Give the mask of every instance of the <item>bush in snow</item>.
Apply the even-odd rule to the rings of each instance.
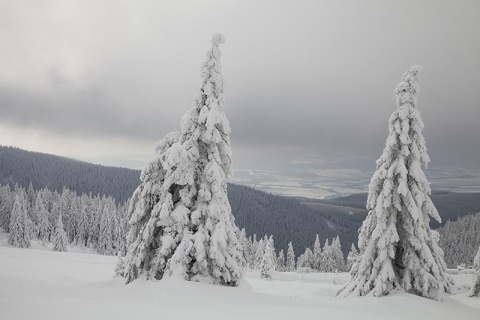
[[[218,46],[225,41],[221,34],[215,34],[212,40],[212,47],[207,53],[207,58],[201,69],[202,85],[194,100],[194,106],[183,116],[180,133],[169,133],[156,147],[156,155],[145,167],[141,175],[142,183],[133,194],[129,211],[130,219],[130,228],[127,240],[127,254],[123,260],[120,274],[126,278],[128,283],[143,274],[150,279],[160,279],[166,276],[173,276],[188,280],[230,285],[236,285],[242,274],[243,257],[236,234],[237,230],[227,197],[227,180],[231,175],[231,163],[232,159],[229,134],[230,127],[224,112],[223,82],[220,59],[221,53]]]
[[[480,296],[480,246],[474,260],[474,270],[473,281],[472,286],[469,293],[469,296],[473,297],[474,296]]]
[[[429,196],[431,190],[422,168],[427,166],[429,159],[422,131],[424,126],[417,108],[418,95],[420,90],[418,79],[421,67],[413,66],[406,72],[394,91],[394,100],[397,106],[389,121],[389,134],[383,154],[377,162],[377,169],[370,182],[367,204],[368,214],[361,228],[359,236],[359,258],[351,270],[352,280],[338,293],[341,297],[349,294],[382,296],[387,294],[396,288],[402,288],[407,291],[429,298],[439,299],[439,293],[449,291],[451,281],[447,274],[442,250],[438,246],[439,237],[437,232],[429,229],[430,216],[440,222],[440,217]]]

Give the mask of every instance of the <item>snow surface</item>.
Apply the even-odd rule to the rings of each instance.
[[[472,274],[462,273],[452,275],[456,284],[455,295],[445,296],[443,303],[404,293],[394,293],[382,298],[364,297],[335,298],[335,293],[350,279],[347,273],[338,274],[316,273],[305,274],[287,273],[275,273],[274,280],[261,279],[258,271],[247,272],[239,287],[234,288],[167,279],[155,282],[139,279],[126,286],[123,278],[113,278],[117,257],[97,255],[86,250],[68,247],[69,252],[53,252],[50,245],[45,247],[33,240],[31,249],[14,248],[7,245],[7,234],[0,232],[0,320],[29,319],[186,319],[356,319],[423,319],[458,319],[467,320],[480,318],[480,298],[467,298]]]

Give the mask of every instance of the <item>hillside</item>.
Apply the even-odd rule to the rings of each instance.
[[[266,235],[273,234],[277,251],[283,249],[286,253],[288,242],[292,241],[297,255],[302,254],[307,246],[313,246],[317,232],[323,245],[327,238],[331,239],[339,234],[344,252],[348,252],[352,242],[357,242],[357,231],[361,222],[353,220],[349,217],[337,215],[335,209],[330,212],[320,212],[300,203],[296,199],[273,195],[244,186],[230,184],[228,194],[233,214],[236,218],[237,225],[241,228],[245,228],[248,236],[256,234],[258,239]],[[26,188],[31,182],[35,190],[46,187],[52,190],[61,191],[64,186],[78,194],[86,193],[110,195],[121,203],[128,199],[140,182],[139,177],[140,171],[122,168],[117,168],[101,166],[53,155],[27,151],[11,147],[0,147],[0,184],[9,184],[13,187],[16,183]]]
[[[462,217],[455,221],[449,221],[442,227],[438,229],[440,236],[440,245],[444,252],[445,256],[445,261],[448,267],[455,268],[460,264],[464,264],[467,266],[473,266],[473,261],[480,245],[480,212],[475,214],[469,214]]]
[[[31,182],[34,189],[38,189],[46,187],[52,191],[62,192],[63,186],[80,194],[92,192],[92,194],[109,195],[116,199],[118,203],[124,203],[132,194],[135,189],[140,183],[140,171],[136,170],[98,165],[58,156],[36,152],[27,151],[14,147],[0,146],[0,184],[4,185],[8,184],[12,187],[17,184],[26,188]]]
[[[459,193],[444,191],[432,191],[431,198],[439,213],[442,219],[441,223],[432,220],[430,224],[432,228],[439,228],[449,221],[454,221],[463,216],[480,211],[480,193]],[[311,199],[302,199],[301,202],[317,210],[330,211],[333,206],[339,214],[347,212],[353,220],[363,220],[368,211],[365,208],[367,197],[367,193],[361,193],[348,196],[325,200]]]

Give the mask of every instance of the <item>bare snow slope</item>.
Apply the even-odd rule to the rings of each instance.
[[[267,281],[259,278],[257,273],[251,271],[237,288],[215,286],[169,279],[156,282],[137,281],[125,286],[122,279],[112,277],[117,258],[78,252],[57,253],[36,243],[31,250],[14,248],[6,246],[6,233],[0,235],[0,320],[29,319],[170,319],[319,319],[436,319],[447,319],[478,320],[480,316],[480,298],[466,298],[466,292],[471,275],[454,275],[460,294],[445,297],[445,302],[438,302],[399,292],[383,298],[358,298],[336,299],[333,294],[348,280],[349,274],[306,274],[282,273],[277,275],[276,280]]]

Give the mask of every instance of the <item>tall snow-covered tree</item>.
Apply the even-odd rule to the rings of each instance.
[[[295,259],[295,255],[293,247],[292,242],[289,242],[288,247],[286,265],[286,271],[289,272],[295,271],[295,263],[296,265]]]
[[[67,251],[68,237],[64,229],[64,227],[62,219],[61,209],[59,208],[54,211],[59,213],[57,217],[57,221],[56,223],[55,230],[52,241],[54,245],[52,250],[54,251],[65,252]]]
[[[15,200],[11,214],[10,218],[9,231],[8,243],[13,246],[17,247],[26,248],[30,246],[30,237],[28,213],[27,210],[28,210],[26,201],[23,190],[22,192],[17,192],[15,196]]]
[[[476,296],[480,296],[480,246],[474,260],[474,269],[473,280],[471,288],[469,292],[469,296],[473,297]]]
[[[440,222],[440,217],[430,198],[431,190],[422,168],[427,166],[429,159],[425,142],[422,132],[424,125],[417,106],[420,89],[418,78],[422,68],[414,65],[404,75],[394,91],[394,98],[397,108],[389,119],[389,133],[383,153],[377,163],[377,169],[370,182],[367,204],[368,215],[362,225],[359,236],[359,244],[360,256],[352,270],[352,280],[338,293],[342,297],[352,293],[361,296],[369,295],[380,296],[386,295],[396,287],[428,298],[439,299],[439,293],[449,291],[451,281],[447,274],[442,251],[438,245],[439,237],[437,232],[430,229],[429,222],[431,217]]]
[[[232,158],[229,135],[231,130],[224,112],[223,81],[221,69],[219,45],[225,41],[221,34],[214,34],[212,41],[212,47],[207,53],[207,58],[201,69],[201,88],[194,100],[194,106],[183,116],[180,133],[170,133],[157,145],[155,157],[145,167],[141,175],[142,183],[133,194],[130,209],[130,229],[128,237],[128,249],[120,274],[130,282],[143,274],[148,278],[162,279],[165,275],[178,277],[188,280],[230,285],[236,285],[242,274],[243,256],[239,249],[234,220],[227,197],[227,181],[231,174],[231,164]]]

